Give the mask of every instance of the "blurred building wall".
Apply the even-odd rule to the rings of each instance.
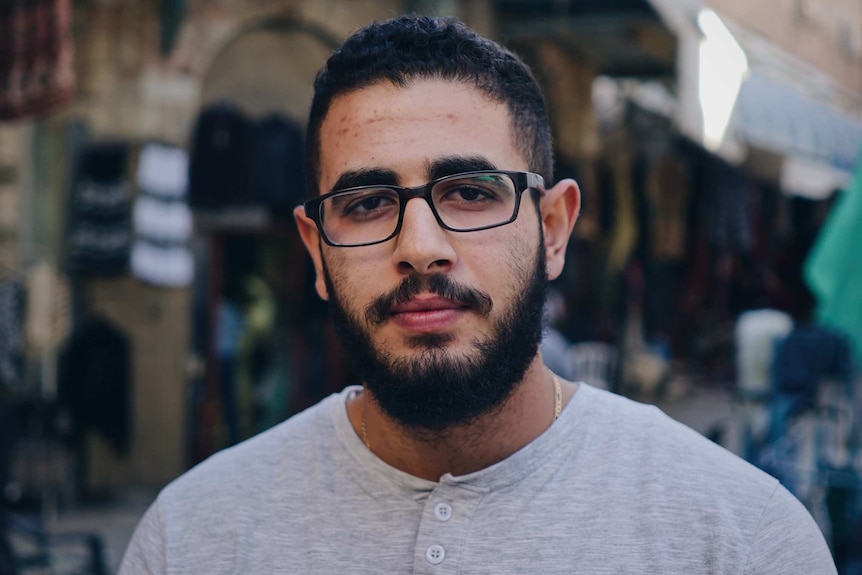
[[[706,4],[722,14],[760,33],[788,52],[825,72],[846,89],[856,94],[862,94],[862,4],[856,0],[774,0],[755,2],[748,0],[704,0]]]
[[[18,268],[19,260],[18,246],[20,189],[25,176],[21,171],[24,164],[24,152],[21,143],[25,136],[23,127],[17,126],[10,126],[0,125],[0,273],[7,275]]]
[[[151,140],[187,148],[194,121],[202,105],[222,97],[235,97],[252,113],[274,107],[303,123],[311,97],[311,79],[330,49],[348,34],[372,20],[385,18],[407,10],[456,10],[458,15],[485,33],[491,30],[490,2],[483,0],[459,2],[406,2],[399,0],[198,0],[165,2],[114,0],[84,0],[73,4],[76,95],[72,103],[44,116],[0,124],[0,276],[23,273],[42,261],[62,270],[64,207],[72,168],[73,134],[85,132],[87,141],[123,141],[134,149]],[[95,433],[88,439],[81,474],[87,489],[162,484],[179,474],[192,462],[188,440],[190,421],[189,369],[193,293],[191,289],[154,287],[127,275],[115,278],[85,277],[75,281],[75,309],[110,319],[130,336],[132,347],[132,440],[129,454],[121,458]],[[37,371],[34,386],[51,394],[56,383]],[[278,44],[277,36],[288,29],[306,39]],[[178,10],[168,22],[160,9],[171,5]],[[257,77],[263,90],[247,85]],[[38,167],[48,172],[35,174]]]
[[[578,36],[589,37],[583,23],[578,29],[576,2],[554,2],[568,20],[552,11],[533,29],[522,17],[545,3],[466,0],[197,0],[175,1],[83,0],[75,3],[74,28],[77,95],[72,104],[47,117],[0,126],[0,268],[23,269],[41,260],[60,266],[62,213],[69,162],[70,126],[83,126],[90,140],[121,140],[137,146],[152,140],[187,147],[196,117],[202,106],[229,97],[251,115],[276,110],[303,124],[311,98],[311,79],[331,47],[365,23],[406,11],[455,14],[484,33],[505,40],[530,62],[547,92],[560,176],[578,174],[586,195],[597,189],[591,163],[601,151],[592,99],[593,78],[603,70],[586,45],[577,44]],[[85,477],[91,488],[163,483],[184,470],[192,460],[188,443],[190,420],[189,366],[200,365],[191,355],[193,292],[191,288],[158,288],[129,277],[84,280],[76,291],[90,313],[105,315],[129,334],[133,349],[133,429],[130,455],[120,459],[95,435],[89,443]],[[722,14],[761,33],[791,53],[831,75],[850,92],[862,93],[862,6],[855,0],[774,0],[766,3],[741,0],[704,0]],[[640,59],[619,75],[660,75],[673,56],[666,45],[670,36],[642,23],[633,43],[662,64],[658,68],[644,65]],[[612,58],[627,35],[621,34],[616,44],[600,45]],[[182,9],[170,22],[159,8],[171,5]],[[499,18],[502,6],[510,6],[508,29]],[[606,19],[622,33],[629,29],[611,15]],[[586,211],[578,233],[592,228]],[[589,197],[588,210],[600,202]]]
[[[173,46],[167,54],[159,53],[160,21],[156,2],[89,2],[77,13],[81,93],[69,115],[83,118],[95,137],[122,138],[134,141],[160,140],[186,147],[199,107],[219,98],[231,98],[252,113],[278,109],[303,122],[311,96],[311,79],[331,46],[309,40],[278,44],[279,28],[270,24],[290,24],[336,42],[373,18],[382,18],[398,11],[399,2],[286,0],[278,2],[190,2]],[[88,485],[96,488],[127,485],[164,483],[183,471],[191,461],[188,444],[190,410],[187,366],[190,352],[192,293],[187,289],[160,289],[129,278],[92,281],[86,296],[95,311],[105,314],[130,333],[134,351],[133,440],[129,458],[119,459],[95,436],[90,446]]]

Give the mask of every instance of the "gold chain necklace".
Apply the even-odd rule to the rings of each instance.
[[[561,384],[559,379],[555,373],[551,372],[552,378],[553,378],[555,403],[554,410],[554,418],[555,422],[559,417],[562,409],[562,393]]]
[[[361,422],[361,427],[362,439],[366,447],[371,451],[371,447],[367,435],[367,427],[365,409],[365,404],[363,401],[363,410]]]
[[[560,381],[556,374],[552,372],[551,373],[553,379],[554,393],[554,420],[556,421],[560,416],[562,408],[562,391]],[[365,404],[363,401],[363,411],[361,421],[361,432],[363,442],[368,449],[371,450],[371,446],[368,439],[366,414],[365,409]]]

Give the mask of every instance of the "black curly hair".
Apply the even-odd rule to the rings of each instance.
[[[530,170],[542,175],[547,183],[552,181],[553,160],[550,130],[545,99],[532,73],[521,59],[495,42],[481,36],[456,19],[419,16],[402,16],[390,20],[373,23],[353,34],[328,59],[326,65],[317,73],[306,136],[306,169],[309,197],[319,195],[320,128],[332,102],[338,96],[386,81],[402,88],[415,79],[436,79],[466,83],[478,89],[492,100],[506,105],[510,115],[512,136],[517,148],[527,161]]]

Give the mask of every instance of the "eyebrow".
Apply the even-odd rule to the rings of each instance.
[[[499,169],[492,162],[481,156],[448,156],[428,163],[426,170],[428,179],[432,180],[451,175],[466,172]],[[380,185],[399,185],[399,177],[395,171],[383,168],[369,168],[349,170],[341,174],[329,192],[338,191],[361,186]]]
[[[500,169],[486,158],[481,156],[451,156],[435,160],[428,165],[427,171],[429,179],[433,180],[450,175],[466,172],[486,170],[495,170]]]
[[[398,179],[397,174],[392,170],[381,168],[370,168],[368,169],[362,169],[350,170],[342,173],[330,191],[337,191],[355,187],[373,185],[398,185]]]

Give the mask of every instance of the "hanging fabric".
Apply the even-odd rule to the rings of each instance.
[[[127,335],[105,318],[97,317],[90,320],[74,331],[60,358],[58,402],[71,413],[74,433],[80,441],[84,432],[91,431],[99,432],[120,455],[127,453],[131,438],[131,344]]]
[[[131,188],[126,176],[128,149],[126,143],[91,143],[82,150],[73,182],[69,204],[66,245],[66,266],[71,273],[91,275],[118,275],[127,271],[131,239],[130,213],[131,209]]]
[[[304,199],[304,164],[302,128],[299,124],[279,113],[272,113],[258,119],[248,118],[234,103],[219,102],[205,107],[198,116],[192,135],[188,179],[190,207],[197,210],[214,210],[237,207],[257,207],[287,214]]]
[[[189,285],[193,278],[193,257],[189,244],[192,234],[192,214],[186,202],[188,161],[186,152],[178,147],[152,143],[143,146],[139,157],[136,181],[139,192],[135,200],[133,210],[133,228],[134,240],[131,253],[131,272],[138,278],[153,284],[165,287],[179,287]]]
[[[203,109],[196,120],[192,135],[189,169],[189,203],[195,209],[215,209],[227,207],[247,206],[252,203],[250,179],[251,168],[252,126],[248,118],[232,103],[220,102]]]
[[[23,280],[19,278],[13,278],[8,280],[0,282],[0,391],[4,387],[14,389],[23,386],[23,366],[25,349],[24,328],[25,293]]]
[[[707,235],[710,245],[722,251],[747,252],[751,250],[753,243],[752,220],[749,197],[749,181],[739,169],[714,158],[709,158],[706,162],[703,179],[704,199],[704,214]]]
[[[253,196],[256,203],[276,210],[287,211],[302,202],[304,191],[303,147],[302,131],[299,125],[279,114],[270,114],[254,124]]]
[[[689,177],[686,165],[676,154],[668,152],[660,156],[650,167],[646,184],[646,197],[648,204],[651,233],[651,256],[657,260],[668,261],[680,261],[685,257],[688,235],[686,216],[689,192]]]
[[[851,186],[838,197],[805,262],[803,270],[805,280],[817,299],[817,316],[822,323],[844,332],[850,337],[858,367],[862,370],[862,267],[859,263],[862,250],[862,163],[860,162],[856,177]]]
[[[4,0],[0,5],[0,120],[12,120],[30,116],[43,115],[70,101],[74,92],[75,80],[73,66],[73,41],[71,25],[71,0]]]
[[[168,55],[172,50],[176,42],[186,14],[187,9],[186,0],[160,0],[160,23],[159,46],[161,55]]]

